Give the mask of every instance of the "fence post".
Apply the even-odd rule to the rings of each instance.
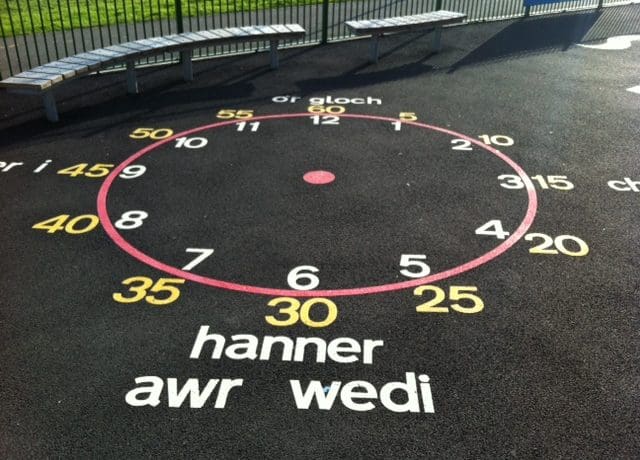
[[[599,0],[598,5],[599,6],[596,8],[601,9],[603,8],[603,0]]]
[[[435,6],[436,11],[441,10],[442,8],[442,0],[437,0],[436,3],[436,8]]]
[[[322,7],[322,26],[321,43],[326,44],[328,40],[328,26],[329,4],[329,0],[323,0]]]
[[[175,0],[176,18],[177,33],[183,33],[184,31],[183,17],[182,6],[182,1],[180,0]]]

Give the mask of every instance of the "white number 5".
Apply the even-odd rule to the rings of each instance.
[[[401,257],[399,266],[404,267],[414,267],[418,270],[409,270],[405,268],[399,271],[404,276],[412,278],[421,278],[427,276],[430,272],[430,268],[427,264],[421,261],[427,259],[426,255],[407,254],[403,254]]]

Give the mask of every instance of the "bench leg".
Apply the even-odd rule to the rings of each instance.
[[[192,50],[188,50],[186,51],[181,51],[180,56],[183,74],[184,81],[193,81],[193,77],[192,54]]]
[[[441,40],[442,28],[441,26],[434,28],[434,33],[432,45],[432,49],[437,53],[441,51],[441,45],[442,47]]]
[[[127,91],[128,94],[138,94],[138,86],[135,69],[135,63],[132,61],[128,61],[126,64],[126,69]]]
[[[279,66],[279,62],[277,48],[278,48],[279,40],[271,40],[270,43],[270,68],[273,69],[277,69]]]
[[[378,62],[379,50],[379,46],[380,34],[373,34],[372,37],[370,45],[370,59],[369,59],[371,63],[376,63]]]
[[[55,99],[52,91],[48,91],[43,94],[43,103],[45,111],[46,117],[50,122],[58,122],[59,120]]]

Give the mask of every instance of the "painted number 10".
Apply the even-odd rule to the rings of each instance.
[[[208,139],[201,137],[182,137],[175,139],[176,143],[175,148],[181,148],[196,149],[204,147],[208,144]]]

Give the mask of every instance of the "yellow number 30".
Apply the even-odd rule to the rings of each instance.
[[[169,278],[161,278],[156,282],[147,277],[139,276],[134,276],[124,280],[122,284],[129,287],[128,291],[134,295],[126,297],[122,294],[118,292],[113,294],[113,300],[120,303],[135,303],[144,300],[148,303],[154,305],[166,305],[172,303],[178,299],[180,295],[180,289],[171,284],[184,284],[185,279]],[[148,292],[155,293],[165,292],[169,295],[163,298],[158,298],[154,295],[148,295]]]
[[[267,323],[277,327],[284,327],[293,325],[300,321],[306,326],[314,328],[322,328],[330,325],[336,320],[338,312],[336,304],[329,299],[321,298],[313,298],[308,300],[301,304],[298,299],[286,297],[279,297],[271,300],[267,305],[271,307],[279,307],[278,314],[287,316],[283,319],[279,319],[272,315],[265,316]],[[310,311],[316,305],[321,305],[326,307],[326,315],[323,320],[317,321],[311,318]],[[287,305],[283,308],[281,305]]]

